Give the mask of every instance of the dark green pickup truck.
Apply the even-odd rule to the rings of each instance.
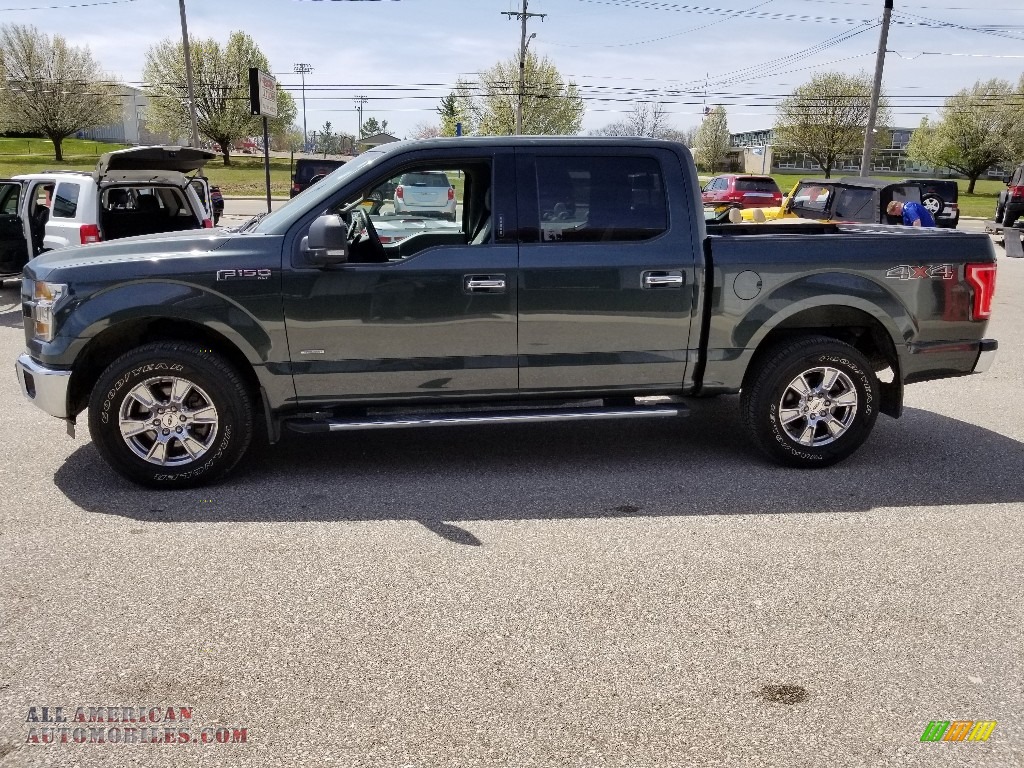
[[[983,371],[993,359],[997,342],[984,338],[995,285],[995,253],[986,235],[874,225],[796,224],[707,225],[691,154],[679,144],[643,139],[460,138],[398,143],[365,153],[275,211],[237,228],[175,233],[76,247],[44,254],[25,267],[22,293],[28,351],[16,363],[22,390],[43,410],[70,423],[87,410],[92,439],[113,468],[134,481],[160,487],[185,487],[221,478],[242,459],[257,429],[276,442],[282,428],[305,433],[379,428],[606,418],[679,418],[693,398],[739,391],[742,416],[754,443],[777,462],[804,467],[822,467],[848,456],[866,439],[879,412],[900,415],[904,384]],[[445,173],[451,185],[436,191],[398,182],[424,172]],[[427,215],[456,201],[455,224]],[[395,214],[394,200],[425,215]],[[373,194],[382,187],[394,191],[384,206]]]

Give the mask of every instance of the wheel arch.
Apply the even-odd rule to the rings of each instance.
[[[753,342],[754,352],[747,369],[748,373],[756,369],[760,359],[781,343],[803,336],[821,336],[834,339],[852,346],[867,357],[876,373],[888,368],[892,370],[892,382],[879,382],[881,396],[880,411],[897,418],[902,410],[903,390],[900,356],[894,341],[895,326],[885,322],[876,314],[863,307],[846,304],[823,304],[814,306],[796,308],[769,328],[765,328]],[[750,385],[745,376],[744,386]]]
[[[92,338],[80,353],[72,372],[68,394],[69,413],[74,417],[86,409],[91,391],[102,373],[111,363],[126,352],[144,344],[160,341],[176,341],[193,343],[202,348],[207,348],[223,357],[237,370],[257,407],[262,410],[261,386],[253,365],[241,349],[223,334],[205,324],[179,318],[147,317],[127,320],[114,325]]]

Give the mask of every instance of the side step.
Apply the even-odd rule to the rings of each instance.
[[[293,431],[306,434],[375,429],[385,429],[440,426],[455,426],[473,424],[504,424],[573,421],[579,420],[681,417],[689,415],[689,408],[684,404],[675,402],[667,405],[647,406],[608,406],[592,408],[581,407],[495,410],[491,411],[471,411],[459,414],[448,412],[407,413],[349,418],[311,419],[297,419],[284,422],[287,428]]]

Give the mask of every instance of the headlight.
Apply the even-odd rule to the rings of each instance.
[[[52,340],[56,331],[54,316],[56,306],[67,293],[67,285],[40,281],[34,281],[33,297],[30,303],[34,325],[34,334],[37,339],[48,342]]]

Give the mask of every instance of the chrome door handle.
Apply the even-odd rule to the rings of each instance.
[[[643,288],[649,288],[676,287],[683,287],[685,280],[681,272],[675,271],[670,271],[666,272],[645,272],[643,275]]]
[[[506,291],[506,280],[504,275],[467,275],[464,279],[464,286],[466,291],[472,293],[500,293]]]

